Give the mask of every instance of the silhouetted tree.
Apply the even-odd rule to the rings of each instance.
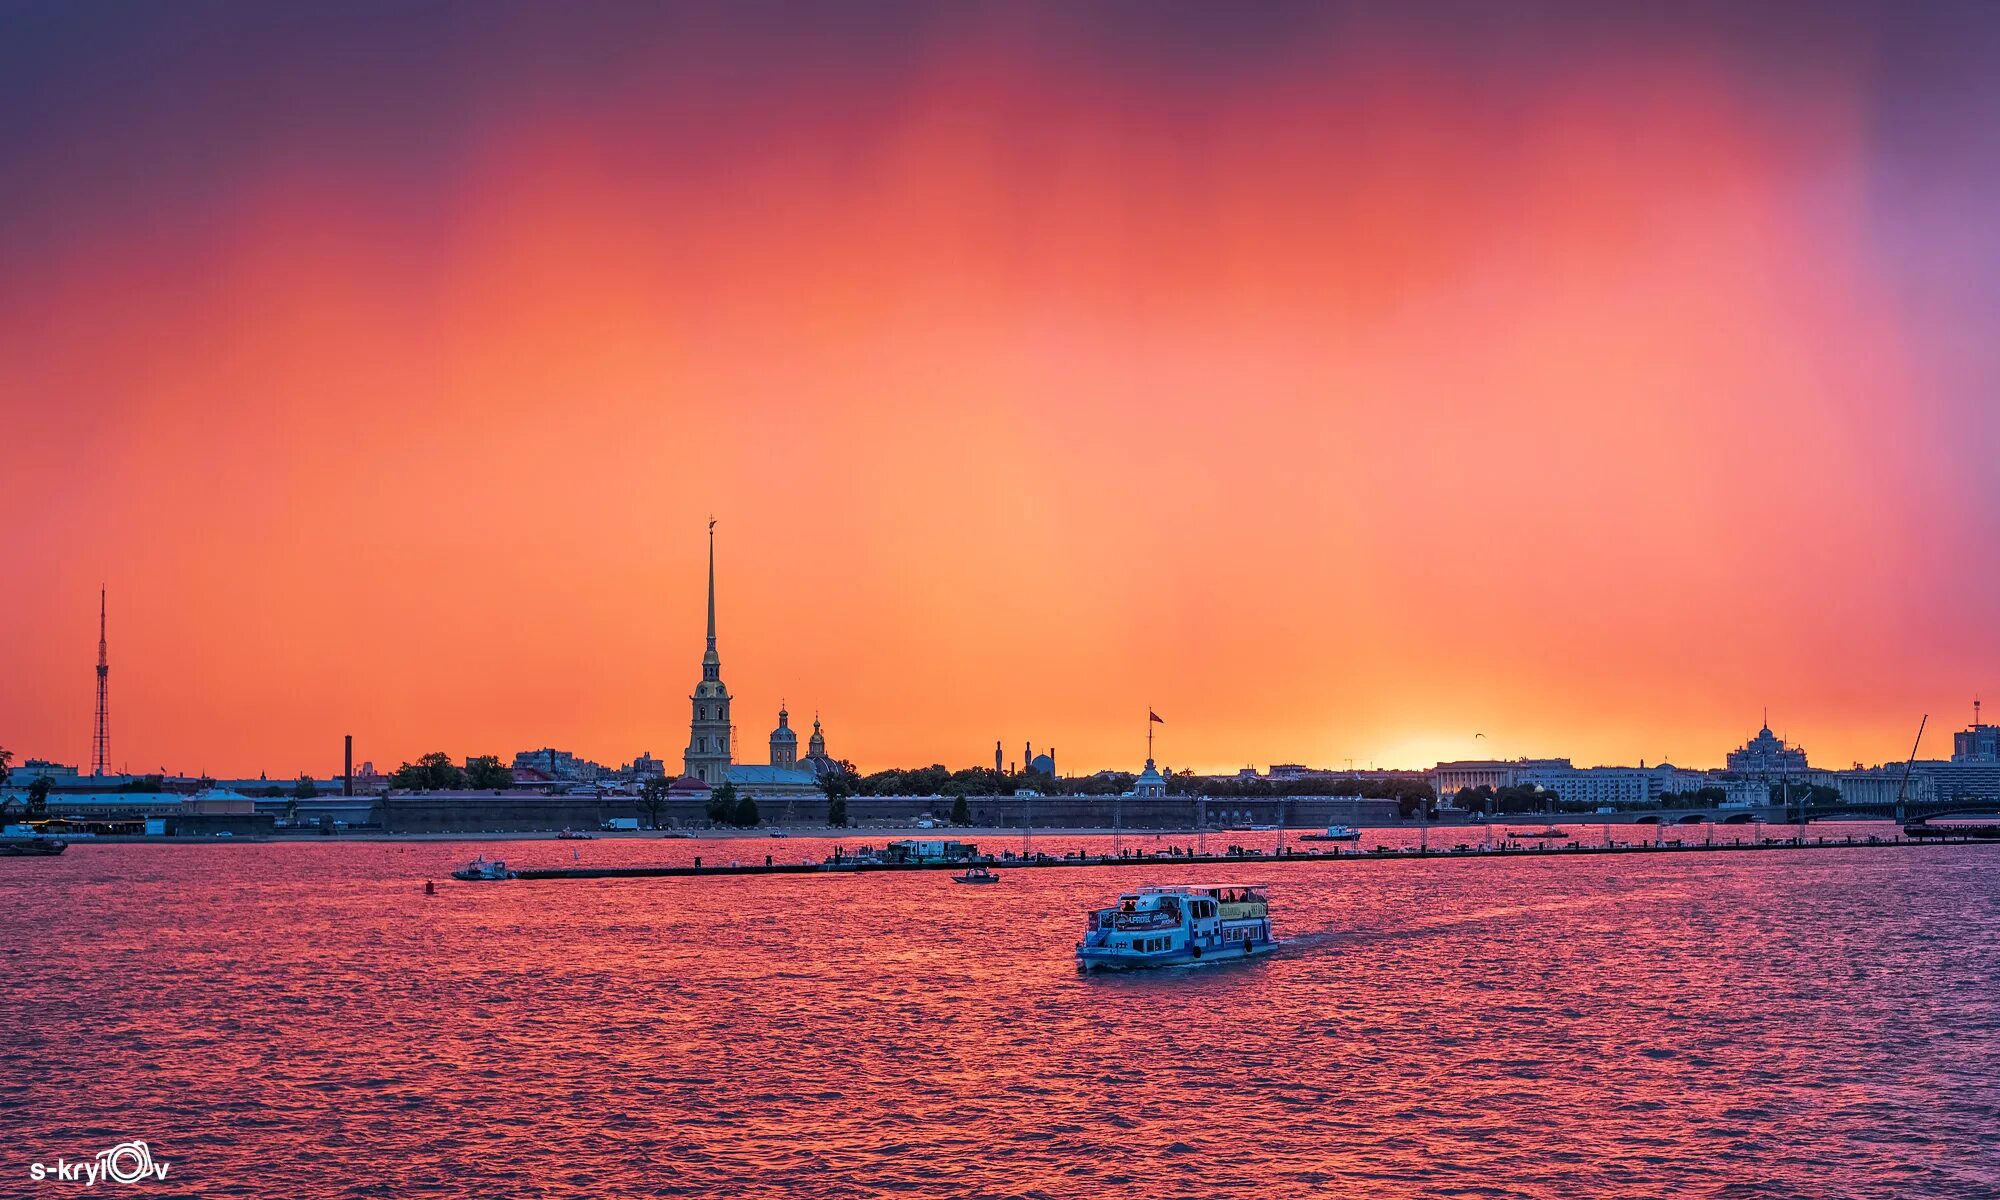
[[[668,798],[669,781],[662,775],[649,778],[641,785],[638,801],[638,806],[648,819],[648,828],[657,829]]]
[[[292,792],[293,798],[301,800],[315,798],[318,793],[315,780],[309,774],[301,774]]]
[[[5,787],[11,777],[11,766],[13,758],[12,752],[5,748],[0,748],[0,787]]]
[[[760,823],[760,814],[754,799],[750,794],[744,793],[734,803],[733,824],[742,827],[754,827]]]
[[[955,798],[951,815],[951,821],[957,825],[970,825],[971,819],[967,799],[963,794]]]
[[[503,766],[497,756],[477,756],[467,758],[464,775],[466,787],[481,790],[503,790],[512,786],[514,782],[514,775],[511,767]]]
[[[841,760],[835,764],[833,769],[818,777],[816,784],[828,799],[828,824],[843,827],[848,823],[846,798],[859,793],[863,782],[849,761]]]
[[[32,782],[28,790],[26,805],[26,816],[31,819],[40,819],[46,816],[48,795],[51,789],[51,780],[46,776],[40,776]]]
[[[425,755],[415,763],[404,763],[391,775],[391,786],[405,790],[462,790],[465,786],[465,774],[453,761],[449,754],[434,752]]]
[[[735,786],[732,782],[726,781],[719,786],[713,789],[707,804],[707,814],[711,822],[717,824],[734,823],[737,809],[738,794]]]

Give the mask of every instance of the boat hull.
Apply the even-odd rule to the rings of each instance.
[[[0,855],[9,856],[52,856],[62,854],[67,848],[67,842],[57,838],[39,837],[0,838]]]
[[[1282,943],[1267,940],[1253,943],[1242,943],[1226,949],[1205,949],[1198,955],[1188,948],[1145,953],[1091,946],[1081,947],[1076,952],[1078,973],[1122,972],[1172,967],[1217,965],[1264,957],[1275,952]]]

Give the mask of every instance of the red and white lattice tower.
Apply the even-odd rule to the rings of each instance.
[[[92,774],[98,777],[107,773],[108,741],[108,658],[106,634],[105,591],[100,589],[100,632],[99,651],[96,672],[96,699],[92,759]]]

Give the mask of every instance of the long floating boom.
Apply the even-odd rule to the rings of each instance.
[[[783,875],[849,875],[861,873],[956,870],[979,864],[1004,871],[1020,869],[1074,869],[1218,864],[1270,866],[1294,863],[1349,863],[1452,859],[1537,859],[1632,854],[1719,853],[2000,845],[2000,836],[1933,836],[1920,839],[1888,839],[1824,841],[1774,840],[1763,843],[1648,844],[1436,850],[1413,849],[1358,852],[1304,852],[1275,855],[1199,854],[1141,858],[1100,856],[1069,858],[1041,855],[1020,859],[986,857],[904,863],[838,862],[680,866],[621,866],[516,869],[518,879],[697,878]]]

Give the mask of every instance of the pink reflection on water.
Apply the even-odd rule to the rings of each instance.
[[[2000,1117],[2000,1009],[1988,958],[1967,951],[2000,935],[1995,848],[1897,848],[1732,854],[1259,864],[1219,871],[1267,883],[1284,952],[1269,961],[1119,978],[1077,978],[1069,958],[1086,909],[1125,887],[1218,875],[1212,864],[1013,871],[995,888],[955,888],[939,873],[564,881],[421,886],[481,849],[525,865],[817,857],[832,839],[601,840],[79,846],[58,860],[0,862],[0,899],[16,932],[0,949],[0,1092],[15,1157],[78,1153],[144,1137],[193,1195],[695,1194],[852,1196],[888,1194],[1288,1196],[1493,1193],[1537,1197],[1714,1193],[1973,1196],[1996,1185],[1983,1140]],[[1036,833],[1033,845],[1054,853],[1110,840]]]

